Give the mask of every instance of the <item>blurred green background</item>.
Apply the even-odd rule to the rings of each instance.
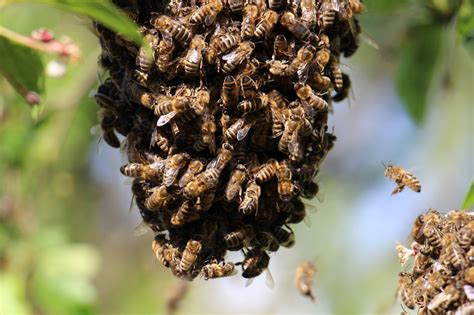
[[[415,217],[430,207],[445,211],[459,208],[474,174],[474,91],[474,68],[472,42],[462,43],[473,36],[472,24],[460,20],[466,17],[472,21],[473,2],[464,1],[463,12],[451,19],[452,1],[432,0],[425,6],[409,1],[373,1],[365,1],[367,12],[360,17],[365,37],[356,56],[344,61],[344,71],[350,74],[353,84],[353,94],[350,101],[336,104],[331,123],[338,138],[335,148],[326,159],[318,179],[324,196],[324,201],[313,200],[308,208],[311,224],[296,226],[297,243],[293,249],[281,249],[272,257],[270,269],[275,280],[275,289],[267,289],[263,275],[247,288],[242,277],[210,281],[195,279],[179,310],[184,314],[292,314],[299,313],[342,314],[400,314],[401,308],[395,298],[399,266],[394,247],[397,240],[408,245],[407,236]],[[100,50],[97,39],[92,33],[90,20],[44,5],[24,4],[0,8],[0,25],[25,35],[41,27],[51,29],[57,38],[68,36],[80,47],[82,55],[79,63],[70,65],[62,78],[47,77],[41,113],[35,113],[0,75],[0,314],[162,314],[167,296],[176,280],[154,260],[151,250],[152,233],[135,236],[134,229],[141,221],[136,208],[129,214],[130,188],[118,170],[124,159],[121,153],[102,144],[89,130],[99,122],[96,117],[97,107],[89,95],[104,75],[97,67],[97,58]],[[381,162],[403,165],[421,180],[423,188],[420,195],[407,191],[392,197],[393,184],[384,178]],[[293,284],[295,266],[307,259],[315,260],[318,270],[315,279],[316,304],[299,296]],[[45,63],[55,58],[43,55]],[[370,41],[380,46],[376,50]]]

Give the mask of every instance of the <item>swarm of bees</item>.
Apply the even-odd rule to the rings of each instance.
[[[408,266],[411,261],[411,271],[404,271],[399,273],[399,285],[398,294],[402,303],[409,309],[418,309],[418,314],[474,314],[474,212],[452,211],[446,214],[442,214],[430,208],[426,213],[422,214],[416,219],[411,232],[413,242],[409,249],[398,243],[396,248],[402,266]]]
[[[140,47],[119,33],[115,33],[96,22],[94,27],[102,47],[99,63],[109,74],[94,96],[99,107],[104,141],[114,148],[122,147],[130,162],[121,167],[121,174],[133,178],[132,191],[144,222],[156,235],[152,247],[157,259],[177,277],[190,281],[198,276],[209,279],[235,275],[237,266],[241,266],[243,278],[254,278],[267,269],[270,261],[269,252],[294,245],[295,237],[290,225],[303,221],[306,213],[302,198],[310,199],[318,195],[319,187],[314,180],[325,157],[337,138],[328,131],[328,115],[332,108],[332,100],[340,101],[347,97],[350,86],[349,77],[341,71],[340,56],[350,57],[357,50],[360,27],[354,16],[364,9],[359,0],[319,0],[315,1],[255,0],[144,1],[114,0],[115,4],[137,23],[147,45]],[[243,251],[244,257],[241,262],[225,261],[226,250]],[[124,142],[119,140],[117,132],[125,137]]]

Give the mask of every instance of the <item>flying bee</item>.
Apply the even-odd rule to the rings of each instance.
[[[179,181],[179,187],[181,188],[185,187],[188,183],[192,181],[196,175],[200,173],[204,168],[204,164],[202,161],[198,160],[191,160],[188,165],[187,169],[183,175],[181,177]]]
[[[166,203],[170,198],[170,196],[166,189],[166,186],[161,186],[152,188],[151,191],[151,195],[146,199],[145,203],[145,207],[150,211],[157,211],[161,208],[165,207]]]
[[[251,55],[255,47],[254,43],[250,41],[246,41],[240,43],[233,51],[228,54],[224,55],[222,59],[227,62],[222,66],[222,71],[224,74],[228,74],[231,72],[247,58]]]
[[[272,159],[265,163],[265,164],[261,165],[254,175],[255,181],[259,185],[272,179],[276,172],[277,166],[278,168],[278,163],[276,160]]]
[[[242,164],[238,164],[232,172],[225,191],[225,198],[227,201],[231,201],[235,198],[237,194],[241,194],[242,189],[241,185],[243,184],[247,177],[247,171],[246,167]]]
[[[204,22],[207,26],[211,25],[214,21],[216,17],[223,8],[223,4],[221,0],[210,0],[205,4],[200,7],[193,12],[190,17],[189,22],[196,25],[201,24]]]
[[[249,113],[257,111],[263,108],[267,105],[268,101],[268,97],[266,93],[261,93],[258,97],[251,99],[245,100],[241,102],[237,105],[237,108],[244,113]]]
[[[336,17],[336,10],[334,7],[333,3],[331,3],[331,0],[324,0],[320,7],[320,13],[318,23],[321,28],[324,29],[328,28],[333,25]]]
[[[341,91],[343,87],[343,78],[342,73],[339,62],[339,58],[335,55],[331,54],[330,61],[329,59],[330,74],[332,78],[334,85],[336,91]]]
[[[196,261],[199,254],[201,252],[202,246],[201,242],[197,240],[189,240],[187,243],[182,255],[182,257],[179,264],[179,270],[184,273],[186,273],[191,270],[194,266],[195,261]]]
[[[165,15],[160,15],[155,19],[154,24],[155,28],[159,30],[164,36],[168,35],[175,39],[182,44],[186,45],[191,40],[192,34],[188,28],[179,22]]]
[[[384,176],[388,177],[396,183],[397,185],[396,189],[392,192],[392,196],[393,195],[402,191],[407,186],[412,190],[419,193],[421,190],[421,185],[419,180],[414,176],[410,173],[404,169],[400,167],[391,165],[387,165],[385,168]]]
[[[416,304],[416,302],[413,297],[412,291],[412,287],[413,279],[411,275],[405,272],[400,272],[399,275],[399,285],[398,294],[402,302],[410,309],[414,309]]]
[[[152,52],[148,51],[145,47],[141,47],[136,58],[136,63],[139,68],[141,72],[146,73],[150,72],[151,69],[154,62],[154,57]],[[147,34],[144,38],[144,42],[154,51],[157,47],[159,43],[159,38],[155,35],[157,34]]]
[[[178,153],[180,154],[175,154],[169,157],[166,161],[163,178],[163,182],[166,187],[170,187],[175,182],[179,172],[186,164],[190,157],[187,153]]]
[[[292,182],[292,173],[287,161],[285,160],[278,164],[278,167],[276,173],[278,181],[278,191],[280,198],[284,201],[289,201],[293,196],[294,190],[294,186]]]
[[[206,280],[230,276],[234,275],[238,272],[235,270],[235,266],[233,263],[229,262],[225,262],[222,264],[214,263],[210,263],[203,266],[201,270],[201,274]]]
[[[184,59],[184,66],[185,72],[189,75],[196,75],[202,66],[202,61],[203,57],[202,53],[206,46],[206,43],[204,37],[200,35],[195,35],[191,41],[190,46]],[[221,0],[216,0],[219,1]]]
[[[267,10],[262,16],[255,29],[254,34],[257,39],[262,38],[263,38],[271,32],[278,21],[279,15],[278,17],[278,13],[272,10]]]
[[[163,170],[162,163],[155,163],[150,165],[146,165],[139,163],[128,163],[130,164],[123,165],[120,169],[121,173],[125,176],[130,177],[137,178],[149,181],[155,181],[161,178],[163,174]]]
[[[274,237],[278,242],[281,246],[286,247],[288,248],[293,246],[295,242],[295,236],[294,232],[290,229],[290,231],[288,231],[280,226],[276,226],[273,230],[272,233]]]
[[[198,220],[200,218],[199,214],[195,211],[196,209],[192,207],[189,200],[185,200],[179,207],[177,211],[172,215],[171,220],[170,222],[175,226],[180,226],[186,223]]]
[[[222,93],[221,92],[222,103],[223,103],[225,107],[229,107],[234,106],[237,104],[239,96],[239,90],[237,84],[237,82],[233,76],[226,76],[223,82]]]
[[[254,36],[254,35],[256,28],[256,19],[257,21],[259,11],[258,10],[258,6],[253,4],[246,4],[244,8],[242,16],[241,33],[241,37],[244,39],[248,39]]]
[[[303,101],[307,103],[313,111],[317,112],[322,111],[327,111],[329,107],[328,103],[322,98],[317,95],[308,84],[301,84],[297,83],[294,88],[298,97],[299,98]]]
[[[206,112],[208,111],[208,107],[210,102],[210,94],[208,89],[204,88],[201,88],[196,91],[194,98],[194,100],[190,106],[194,111],[197,115],[202,115]]]
[[[239,229],[224,235],[224,240],[228,250],[236,250],[240,249],[244,246],[249,246],[250,242],[254,239],[256,232],[252,225],[244,225]]]
[[[309,297],[313,302],[315,299],[313,293],[313,277],[316,272],[316,268],[313,262],[306,261],[299,265],[296,269],[295,279],[295,283],[296,287],[301,294]]]
[[[175,47],[173,43],[171,38],[165,36],[159,43],[157,49],[157,55],[156,62],[155,62],[160,72],[166,72],[171,65],[172,63],[173,54]]]
[[[202,193],[198,198],[197,196],[196,205],[196,210],[200,213],[208,211],[212,206],[216,193],[216,187],[211,187],[213,188],[208,189]]]
[[[269,255],[264,251],[255,248],[250,250],[246,253],[245,257],[242,263],[242,276],[250,280],[258,276],[265,270],[268,268],[269,263],[270,259]],[[267,269],[267,281],[266,282],[269,287],[273,287],[273,280],[270,274]],[[248,281],[246,285],[250,285],[251,281]]]
[[[210,168],[199,174],[195,178],[195,179],[190,182],[184,187],[183,192],[184,197],[188,199],[192,199],[197,197],[207,190],[214,188],[218,183],[220,172],[215,168]]]
[[[244,0],[227,0],[227,4],[230,9],[233,13],[241,13],[242,9],[243,11],[244,4]]]
[[[170,148],[170,143],[166,135],[158,131],[158,128],[155,128],[152,134],[150,144],[150,148],[157,146],[160,150],[164,152],[168,152]]]
[[[258,205],[259,199],[261,192],[261,187],[253,181],[248,185],[244,194],[244,197],[239,207],[239,212],[240,212],[245,215],[248,215],[258,210]]]
[[[280,24],[293,34],[298,39],[303,42],[317,42],[318,40],[317,35],[313,34],[308,27],[303,24],[303,22],[299,21],[293,12],[285,11],[280,18]]]
[[[250,76],[245,75],[241,77],[240,82],[241,89],[242,95],[245,99],[249,99],[256,98],[257,96],[257,86],[255,82]]]

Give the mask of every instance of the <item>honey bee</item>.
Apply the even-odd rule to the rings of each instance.
[[[457,308],[454,314],[459,315],[463,315],[474,314],[474,302],[467,302]]]
[[[244,197],[239,207],[239,212],[240,212],[245,215],[248,215],[258,210],[258,205],[259,199],[261,192],[261,187],[253,181],[248,185],[244,194]]]
[[[448,233],[444,235],[442,240],[444,252],[445,255],[441,254],[440,258],[441,262],[443,260],[441,256],[446,256],[446,262],[450,263],[453,267],[459,270],[464,269],[467,265],[467,263],[463,249],[459,246],[458,242],[454,233]]]
[[[334,85],[336,91],[341,91],[343,87],[343,81],[342,72],[339,63],[339,59],[336,55],[332,54],[329,61],[330,73],[331,74]]]
[[[156,258],[167,268],[170,266],[171,258],[169,255],[168,245],[166,244],[166,240],[164,236],[165,235],[160,234],[155,236],[155,238],[152,244],[152,249],[155,254]]]
[[[209,163],[207,167],[208,169],[215,168],[218,172],[220,174],[227,164],[232,158],[234,149],[232,145],[228,142],[224,142],[221,147],[222,148],[218,150],[217,157]]]
[[[226,188],[225,195],[225,199],[229,201],[231,201],[235,198],[237,194],[241,195],[242,189],[241,185],[243,184],[247,177],[247,170],[244,165],[240,164],[238,164],[232,172]]]
[[[250,76],[245,75],[241,77],[240,82],[242,95],[246,100],[251,99],[257,97],[257,88],[256,84]]]
[[[296,56],[289,65],[288,69],[288,73],[292,75],[297,74],[298,78],[300,82],[304,82],[307,80],[311,63],[313,60],[314,55],[313,52],[314,47],[310,45],[306,45],[299,49]]]
[[[263,38],[271,32],[278,21],[279,15],[278,17],[278,13],[272,10],[267,10],[262,16],[255,29],[254,34],[257,39],[259,38]]]
[[[399,285],[398,294],[402,302],[410,309],[414,309],[416,304],[416,302],[413,297],[412,290],[413,279],[411,275],[405,272],[400,272],[399,275]]]
[[[272,59],[274,60],[277,59],[281,59],[288,58],[293,56],[292,49],[288,43],[286,37],[283,35],[277,35],[274,40],[273,53]]]
[[[236,13],[240,13],[243,9],[244,4],[244,0],[227,0],[227,4],[232,12]]]
[[[170,147],[170,143],[168,139],[165,135],[158,131],[157,127],[153,132],[151,138],[150,144],[150,148],[157,146],[160,150],[164,152],[168,152]]]
[[[309,297],[312,301],[316,301],[312,292],[313,278],[316,271],[316,268],[313,262],[306,261],[297,267],[295,277],[295,283],[296,287],[301,294]]]
[[[317,112],[322,111],[327,111],[329,107],[328,103],[322,98],[317,95],[311,88],[309,85],[305,84],[301,84],[297,83],[295,86],[295,90],[298,97],[304,102],[306,102],[311,109]]]
[[[195,95],[194,100],[191,105],[196,114],[201,115],[208,111],[208,107],[210,102],[210,94],[208,89],[204,88],[201,88],[196,91]]]
[[[153,54],[143,47],[141,47],[136,58],[136,63],[142,73],[148,73],[151,69],[154,62],[154,58]],[[147,34],[144,38],[144,42],[154,51],[157,47],[159,42],[159,38],[154,34]]]
[[[200,7],[193,12],[190,17],[189,22],[196,25],[204,22],[207,26],[211,25],[214,21],[216,17],[223,8],[223,4],[221,0],[210,0],[205,4]]]
[[[429,268],[432,263],[430,257],[420,252],[419,252],[415,254],[412,272],[412,273],[415,277],[421,275],[425,272],[425,270]]]
[[[165,15],[160,15],[155,19],[154,24],[155,28],[159,30],[164,36],[168,35],[175,39],[179,42],[186,45],[191,39],[192,35],[189,29],[183,25],[179,22]]]
[[[155,114],[160,114],[157,122],[157,126],[160,127],[165,125],[169,123],[175,116],[179,115],[180,119],[184,122],[188,122],[195,118],[194,111],[190,111],[191,93],[192,93],[191,89],[186,88],[185,90],[179,91],[183,95],[175,95],[174,97],[165,99],[165,102],[161,103],[158,103],[155,109]]]
[[[301,0],[300,4],[301,12],[301,19],[305,26],[311,29],[311,28],[315,26],[317,22],[317,17],[316,2],[309,0]]]
[[[318,40],[317,35],[313,34],[308,27],[303,24],[304,23],[298,20],[293,12],[285,11],[280,18],[280,24],[291,32],[298,39],[303,42],[317,42]]]
[[[330,78],[326,76],[324,76],[317,72],[315,72],[314,75],[311,80],[311,85],[318,91],[325,91],[329,90],[332,86],[332,82]]]
[[[116,115],[113,110],[104,109],[100,111],[99,116],[101,116],[100,128],[102,132],[102,137],[105,142],[110,146],[114,148],[120,148],[120,141],[115,133],[114,128],[116,124]]]
[[[167,187],[171,186],[175,182],[179,172],[186,164],[190,157],[187,153],[179,153],[181,154],[176,154],[169,157],[166,162],[164,171],[163,180],[164,185]]]
[[[202,53],[206,46],[206,43],[204,37],[200,35],[195,35],[191,41],[190,46],[185,57],[184,62],[184,68],[185,72],[189,75],[196,75],[202,66],[202,59],[203,57]],[[216,0],[219,1],[221,0]]]
[[[392,193],[392,195],[396,194],[402,191],[407,186],[412,190],[419,193],[421,190],[421,185],[419,180],[410,173],[402,168],[397,166],[389,165],[385,166],[385,170],[384,175],[395,181],[397,185],[396,189]]]
[[[461,229],[459,231],[457,236],[459,244],[463,249],[467,251],[470,248],[474,241],[474,221],[472,221],[467,224]]]
[[[244,259],[242,263],[242,269],[243,271],[242,276],[247,279],[256,277],[260,275],[264,270],[268,268],[270,258],[266,252],[259,249],[250,249],[246,254]],[[271,277],[270,273],[267,273],[268,277],[267,281],[267,285],[272,286],[273,280],[269,277]],[[248,281],[246,285],[248,285],[252,282]]]
[[[267,105],[268,101],[268,97],[266,93],[261,93],[258,97],[251,99],[245,100],[241,102],[237,105],[237,109],[243,112],[244,113],[249,113],[257,111],[263,108]]]
[[[200,213],[208,211],[212,206],[212,204],[215,198],[216,192],[216,187],[211,187],[213,188],[208,189],[201,194],[197,199],[196,204],[196,210]]]
[[[252,127],[254,123],[253,121],[250,121],[244,118],[239,118],[231,125],[225,130],[224,134],[226,141],[233,142],[237,141],[241,141],[245,138]]]
[[[149,181],[152,181],[160,179],[163,173],[163,169],[160,163],[156,163],[150,165],[146,165],[139,163],[128,163],[130,164],[123,165],[120,169],[121,173],[125,176],[130,177],[137,178]]]
[[[228,54],[224,55],[222,59],[227,62],[222,66],[222,70],[224,74],[228,74],[231,72],[247,58],[251,55],[255,47],[254,43],[250,41],[246,41],[240,43],[233,51]]]
[[[210,263],[203,266],[201,270],[201,274],[205,279],[205,280],[224,277],[231,276],[235,275],[238,272],[235,270],[235,266],[233,263],[229,262],[225,262],[221,264],[215,263]]]
[[[287,161],[285,160],[278,164],[278,169],[277,167],[276,173],[278,181],[278,191],[280,198],[284,201],[289,201],[293,196],[294,190],[294,186],[291,180],[292,178],[292,173]]]
[[[199,215],[191,205],[189,200],[185,200],[180,206],[176,212],[172,215],[171,219],[171,223],[175,226],[180,226],[186,223],[194,221],[199,219],[200,217]]]
[[[343,82],[341,90],[335,94],[332,98],[335,102],[339,102],[347,98],[351,89],[351,83],[350,78],[347,74],[343,73],[342,72],[342,76]]]
[[[281,8],[286,4],[286,0],[268,0],[268,5],[271,10],[275,10],[275,11],[280,9]]]
[[[258,6],[253,4],[246,4],[243,11],[241,30],[241,37],[244,39],[248,39],[254,36],[254,35],[256,28],[256,19],[257,21],[259,11],[258,10]]]
[[[441,248],[442,246],[441,241],[442,243],[442,233],[438,227],[436,225],[432,224],[426,224],[423,229],[423,233],[426,238],[427,239],[429,244],[436,248]]]
[[[185,249],[184,249],[182,257],[179,264],[179,270],[184,273],[186,273],[191,270],[194,266],[195,261],[196,261],[199,254],[201,252],[202,246],[201,242],[197,240],[189,240],[186,245]]]
[[[197,197],[207,190],[211,189],[217,185],[218,183],[220,172],[215,168],[210,168],[201,173],[197,175],[195,179],[190,182],[184,187],[183,192],[184,197],[188,199],[192,199]]]
[[[159,71],[164,72],[163,73],[167,71],[168,69],[172,64],[173,53],[175,48],[175,46],[170,38],[166,37],[164,37],[159,43],[157,49],[157,57],[155,62],[159,70]]]
[[[229,107],[234,106],[237,104],[239,95],[239,90],[237,86],[237,82],[233,76],[226,76],[223,82],[222,93],[221,92],[222,103],[223,103],[225,107]]]
[[[231,250],[236,250],[240,249],[244,246],[248,246],[255,236],[256,232],[252,225],[244,225],[239,229],[233,232],[227,233],[229,234],[224,235],[224,240],[228,249]]]
[[[278,163],[276,160],[272,159],[271,160],[260,166],[260,167],[256,172],[254,176],[255,180],[255,182],[259,185],[272,179],[276,172],[277,166],[278,168]]]
[[[208,146],[211,153],[215,153],[216,149],[215,140],[215,133],[217,129],[217,127],[214,120],[214,116],[212,115],[206,114],[204,115],[203,116],[203,122],[201,125],[202,139],[204,143]]]
[[[219,56],[224,53],[238,45],[241,41],[241,38],[239,34],[227,33],[216,35],[211,38],[210,43],[205,55],[207,64],[214,64]]]
[[[295,115],[291,115],[284,125],[284,129],[281,137],[278,144],[278,148],[281,152],[286,153],[288,153],[290,143],[295,142],[297,138],[298,130],[301,125],[301,117]]]
[[[160,187],[155,187],[151,189],[151,195],[146,199],[145,203],[145,207],[150,211],[157,211],[161,208],[165,207],[166,203],[170,198],[170,196],[166,189],[166,186],[158,186]]]
[[[277,226],[273,229],[272,233],[274,237],[278,242],[281,246],[285,247],[289,247],[288,248],[293,246],[295,242],[295,236],[294,232],[290,229],[290,231],[288,231],[281,227]]]
[[[192,181],[197,174],[201,172],[204,168],[204,164],[202,161],[198,160],[191,160],[188,165],[187,169],[185,172],[181,177],[179,181],[179,187],[181,188],[185,187],[188,183]]]

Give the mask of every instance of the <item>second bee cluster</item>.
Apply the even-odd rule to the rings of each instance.
[[[109,78],[100,87],[95,97],[101,109],[101,124],[104,140],[113,147],[121,147],[116,131],[126,137],[124,148],[130,162],[120,168],[123,175],[133,178],[132,190],[144,221],[156,233],[153,249],[158,259],[178,277],[191,280],[200,275],[207,279],[236,274],[235,265],[242,265],[242,275],[247,278],[256,277],[267,268],[270,260],[268,253],[277,251],[280,246],[289,247],[294,244],[294,234],[289,225],[303,221],[307,212],[301,197],[311,199],[318,194],[319,188],[314,180],[321,163],[334,144],[335,136],[328,131],[328,116],[333,100],[340,101],[347,96],[350,86],[349,77],[340,70],[339,56],[351,56],[358,47],[359,24],[353,16],[363,10],[360,1],[336,1],[234,0],[182,1],[172,0],[163,4],[158,1],[114,1],[138,24],[152,53],[99,24],[95,28],[103,49],[99,63],[109,71]],[[227,250],[244,252],[243,260],[236,263],[224,261]]]

